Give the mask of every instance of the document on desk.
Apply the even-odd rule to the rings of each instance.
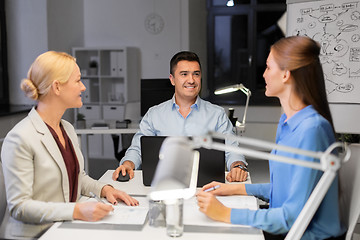
[[[73,223],[80,223],[103,224],[122,224],[139,225],[143,225],[146,219],[149,207],[148,200],[146,197],[135,197],[139,202],[139,206],[128,206],[124,203],[120,202],[115,206],[113,205],[114,209],[115,210],[101,220],[94,222],[87,222],[78,220],[74,220]],[[87,201],[94,201],[92,198]],[[106,202],[106,200],[103,201]]]
[[[196,198],[192,198],[184,201],[184,225],[206,226],[229,227],[239,227],[240,225],[232,224],[225,223],[213,220],[208,217],[203,213],[199,211],[199,207],[198,207]],[[257,204],[257,199],[251,196],[217,196],[217,199],[226,206],[232,208],[244,208],[254,210],[258,209]],[[246,227],[250,227],[242,225],[241,226]]]

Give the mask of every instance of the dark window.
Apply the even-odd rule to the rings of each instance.
[[[7,53],[6,36],[6,32],[5,11],[5,0],[0,0],[0,105],[4,106],[9,104],[8,84],[7,59]]]
[[[286,0],[233,0],[233,7],[227,7],[228,0],[208,0],[208,84],[210,92],[209,100],[218,104],[245,104],[246,96],[240,92],[233,93],[215,96],[213,93],[215,89],[235,84],[242,83],[251,90],[252,94],[250,101],[250,105],[279,105],[277,98],[269,98],[264,95],[265,91],[265,84],[262,76],[265,69],[266,61],[271,44],[284,36],[277,23],[286,10]]]

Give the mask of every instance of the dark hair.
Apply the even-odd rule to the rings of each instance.
[[[188,51],[183,51],[176,53],[172,58],[170,62],[170,74],[173,74],[173,71],[175,67],[178,63],[180,61],[184,61],[182,60],[189,61],[194,61],[198,62],[201,70],[200,58],[199,60],[199,58],[196,53],[195,53]]]
[[[328,120],[334,129],[332,118],[327,98],[323,70],[319,59],[320,49],[320,45],[315,41],[308,37],[302,36],[293,36],[291,37],[283,38],[276,42],[271,48],[275,61],[282,70],[289,70],[294,80],[294,91],[302,100],[307,105],[312,105],[318,113]]]

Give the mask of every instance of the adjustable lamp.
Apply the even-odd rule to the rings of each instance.
[[[186,137],[167,137],[164,141],[160,149],[159,160],[151,186],[151,191],[149,194],[149,198],[153,200],[170,200],[183,198],[184,199],[190,199],[196,192],[198,174],[199,156],[199,152],[193,149],[191,144]]]
[[[215,90],[214,94],[217,95],[219,95],[237,91],[239,90],[241,91],[247,96],[246,103],[244,111],[243,119],[241,123],[237,121],[236,122],[236,127],[240,129],[241,132],[245,131],[245,125],[247,110],[248,110],[249,100],[251,95],[251,91],[242,84],[236,84],[234,85],[233,85]]]
[[[235,6],[234,5],[234,1],[232,0],[228,0],[226,5],[229,7]]]
[[[335,143],[328,147],[325,152],[317,152],[305,150],[279,145],[265,141],[243,137],[232,135],[226,135],[219,133],[212,132],[204,137],[193,137],[186,146],[181,143],[182,145],[176,143],[179,139],[174,139],[169,146],[169,141],[164,141],[162,148],[166,149],[168,146],[171,147],[171,151],[168,156],[168,160],[173,159],[178,159],[179,157],[176,150],[176,145],[183,151],[188,148],[185,152],[191,149],[202,147],[210,149],[233,152],[253,157],[257,160],[272,160],[306,167],[322,171],[324,172],[318,183],[315,187],[296,220],[290,230],[285,239],[294,240],[301,238],[311,220],[336,176],[337,172],[340,167],[341,163],[348,161],[351,153],[349,148],[344,148],[343,144],[339,143]],[[319,159],[321,162],[310,162],[298,159],[278,155],[274,155],[264,151],[267,150],[271,150],[275,149],[286,152],[293,153],[309,157]],[[227,139],[237,141],[243,146],[259,147],[264,150],[258,150],[247,148],[227,145],[213,141],[213,138]],[[341,148],[345,150],[341,155],[337,156],[331,153],[337,148]],[[185,160],[184,155],[180,159]]]

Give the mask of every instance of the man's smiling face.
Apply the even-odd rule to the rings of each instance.
[[[198,62],[194,61],[189,61],[183,60],[178,62],[174,70],[174,74],[170,74],[170,79],[171,83],[175,86],[175,93],[176,99],[181,99],[189,101],[190,100],[195,102],[196,99],[201,89],[201,70]]]

